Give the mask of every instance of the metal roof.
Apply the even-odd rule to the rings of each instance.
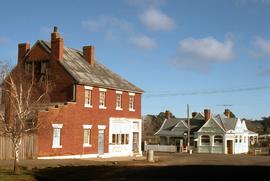
[[[166,119],[163,124],[159,131],[155,133],[155,135],[162,136],[169,136],[178,137],[182,137],[184,133],[188,131],[187,120],[187,118],[173,118],[169,119]],[[205,122],[204,119],[196,119],[192,118],[191,120],[190,118],[190,128],[191,134],[192,134],[197,131],[202,127]]]
[[[94,65],[90,65],[83,57],[83,53],[80,51],[72,48],[64,47],[63,60],[60,61],[61,64],[65,69],[77,82],[77,83],[91,86],[95,86],[105,88],[115,89],[119,90],[136,92],[143,93],[144,91],[126,80],[117,74],[113,72],[97,61],[95,60]],[[37,40],[47,51],[51,51],[51,46],[50,42],[45,41],[41,40]]]

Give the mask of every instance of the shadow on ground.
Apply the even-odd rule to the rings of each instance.
[[[73,181],[96,180],[163,180],[215,180],[234,180],[235,178],[239,178],[260,179],[265,178],[269,173],[270,167],[264,166],[203,166],[171,166],[161,167],[157,166],[153,167],[149,166],[84,166],[70,167],[48,168],[34,171],[33,175],[37,180],[41,181],[62,180]]]

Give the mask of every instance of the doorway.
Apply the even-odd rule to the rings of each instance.
[[[98,155],[103,155],[104,153],[104,130],[102,129],[101,128],[98,132]]]
[[[133,132],[133,144],[132,149],[133,153],[135,153],[139,152],[139,133],[137,132]]]
[[[227,154],[232,154],[233,152],[233,140],[227,140]]]

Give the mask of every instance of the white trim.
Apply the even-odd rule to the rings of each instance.
[[[92,125],[84,124],[83,127],[83,129],[91,129],[92,127]]]
[[[93,90],[93,87],[89,86],[84,86],[85,89],[89,90]]]
[[[53,145],[52,148],[62,148],[62,145]]]
[[[84,107],[89,108],[91,108],[94,107],[90,104],[84,104]]]
[[[135,109],[130,109],[129,107],[129,111],[134,112],[135,112]]]
[[[98,125],[98,129],[104,129],[102,130],[106,129],[106,125]]]
[[[120,107],[116,107],[116,110],[118,110],[122,111],[124,109]]]
[[[92,147],[92,145],[87,143],[85,143],[84,142],[83,147]]]
[[[116,91],[116,94],[123,94],[123,91]]]
[[[108,89],[100,88],[99,87],[99,91],[106,92],[107,90]]]
[[[133,93],[129,92],[130,97],[131,96],[135,96],[135,93]]]
[[[99,105],[99,109],[107,109],[107,107],[105,106]]]
[[[57,128],[62,129],[63,128],[63,124],[52,124],[53,129],[54,128]]]

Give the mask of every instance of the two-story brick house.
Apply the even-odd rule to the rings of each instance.
[[[64,46],[64,41],[55,27],[52,33],[50,42],[39,40],[30,48],[29,43],[18,44],[18,64],[24,64],[27,71],[34,71],[37,78],[41,80],[44,76],[53,77],[54,83],[53,89],[50,93],[50,100],[53,104],[38,112],[38,121],[41,125],[37,133],[37,150],[39,158],[75,158],[86,157],[109,156],[130,156],[136,154],[141,154],[141,96],[144,91],[137,87],[113,72],[94,59],[94,46],[84,46],[81,51]]]

